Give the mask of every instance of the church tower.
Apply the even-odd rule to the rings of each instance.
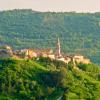
[[[56,57],[58,58],[62,57],[61,52],[61,48],[60,39],[58,37],[56,48]]]

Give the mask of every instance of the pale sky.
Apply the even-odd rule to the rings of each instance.
[[[65,12],[69,11],[67,12],[71,11],[84,12],[100,12],[100,0],[0,0],[0,10],[4,10],[19,9],[24,9],[22,8],[27,9],[32,9],[38,11],[44,11],[42,12],[47,11],[53,11],[57,12],[61,11],[59,12],[63,11]]]

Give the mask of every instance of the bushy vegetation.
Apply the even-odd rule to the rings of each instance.
[[[77,13],[73,12],[65,13],[46,12],[46,13],[37,12],[30,10],[14,10],[12,11],[4,11],[0,12],[0,43],[3,43],[11,45],[15,48],[17,49],[21,48],[25,48],[29,47],[34,48],[50,48],[55,49],[55,45],[57,37],[60,37],[61,42],[62,46],[62,50],[63,52],[72,53],[80,53],[89,57],[93,61],[97,63],[100,63],[100,39],[100,13],[93,13],[95,14],[87,13]]]
[[[92,64],[86,65],[82,64],[78,64],[77,67],[78,68],[74,68],[72,63],[71,63],[68,65],[62,62],[59,62],[59,65],[57,61],[53,61],[47,58],[41,58],[39,59],[30,60],[26,60],[6,59],[0,59],[0,99],[3,100],[55,100],[59,99],[64,100],[74,100],[72,99],[81,100],[79,99],[86,100],[99,100],[100,96],[100,66],[99,66]]]

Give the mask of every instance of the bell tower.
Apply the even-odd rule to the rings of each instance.
[[[61,48],[60,39],[58,37],[56,47],[56,57],[58,58],[62,57],[61,52]]]

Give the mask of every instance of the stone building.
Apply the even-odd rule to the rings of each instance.
[[[76,61],[78,63],[90,64],[91,63],[90,59],[87,58],[82,55],[78,54],[79,55],[74,55],[73,57],[74,61]]]
[[[7,45],[2,45],[4,46],[0,46],[0,58],[6,58],[13,57],[13,52],[11,47]]]

